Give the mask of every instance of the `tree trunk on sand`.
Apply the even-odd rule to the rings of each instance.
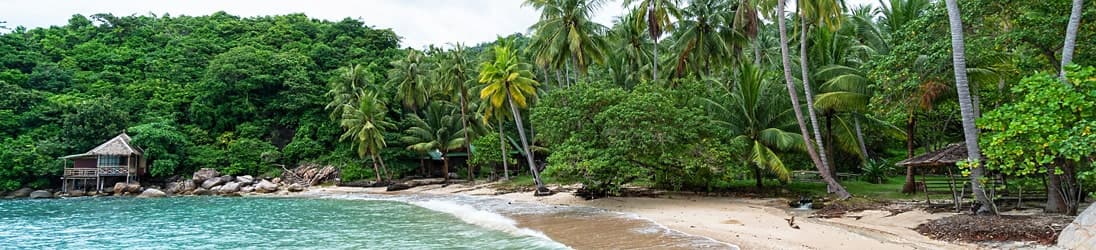
[[[427,168],[425,162],[425,156],[421,156],[420,154],[420,168],[423,175],[425,177],[429,178],[430,176],[429,170]]]
[[[809,133],[806,126],[799,101],[797,91],[793,82],[790,66],[790,57],[787,34],[786,33],[786,22],[784,12],[786,0],[778,0],[777,18],[778,24],[784,77],[796,119],[800,128],[807,152],[826,183],[830,192],[835,194],[841,199],[846,199],[852,196],[836,181],[827,173],[827,170],[815,150],[814,144],[809,140]]]
[[[504,179],[509,179],[508,162],[508,153],[505,149],[506,144],[504,137],[501,119],[496,118],[497,122],[498,131],[500,143],[500,148],[502,156],[502,161],[504,173]]]
[[[914,139],[916,118],[911,111],[908,117],[907,122],[907,159],[914,157]],[[906,173],[905,183],[902,190],[903,193],[911,194],[916,192],[916,187],[915,183],[913,167],[911,166],[907,166]]]
[[[976,199],[982,206],[978,209],[977,214],[996,214],[995,206],[983,190],[980,180],[984,173],[984,169],[980,162],[982,157],[978,143],[978,136],[970,91],[968,83],[965,55],[965,44],[963,38],[963,28],[959,8],[955,0],[945,0],[949,19],[952,46],[953,50],[953,63],[961,114],[964,137],[968,155],[967,160],[971,165],[970,175],[972,190]]]
[[[513,102],[513,99],[509,91],[505,91],[507,95],[507,99],[509,104],[519,132],[519,134],[524,152],[536,185],[536,190],[535,195],[546,194],[550,192],[544,185],[537,170],[533,159],[533,155],[526,138],[524,129],[519,111]],[[505,89],[510,90],[508,82]]]
[[[807,18],[800,16],[800,56],[801,78],[804,89],[804,95],[806,99],[806,104],[815,142],[817,144],[819,157],[826,171],[831,177],[836,176],[836,169],[833,168],[828,156],[826,147],[820,131],[820,126],[818,116],[814,108],[813,92],[810,84],[808,58],[808,42],[807,37],[808,29]],[[832,186],[828,186],[828,191],[833,192]],[[802,4],[797,4],[800,10],[802,8]]]
[[[1066,82],[1065,75],[1065,67],[1071,62],[1076,45],[1076,39],[1081,19],[1083,3],[1083,0],[1073,0],[1069,22],[1067,25],[1066,35],[1062,52],[1060,72],[1059,73],[1059,78]]]
[[[1066,211],[1066,206],[1065,199],[1060,191],[1061,189],[1061,176],[1056,173],[1056,167],[1052,164],[1048,164],[1046,167],[1046,181],[1047,203],[1046,201],[1044,212],[1049,213],[1062,213]]]
[[[371,157],[373,161],[373,166],[376,177],[376,182],[378,183],[382,182],[381,173],[380,168],[379,170],[377,159],[376,161],[376,156],[371,154]]]
[[[380,166],[384,173],[387,179],[390,181],[392,180],[392,177],[385,164],[383,160],[383,158],[378,155],[377,154],[376,158],[380,165]]]
[[[755,176],[756,186],[760,191],[763,187],[763,176],[760,167],[755,166],[754,168],[753,166]]]

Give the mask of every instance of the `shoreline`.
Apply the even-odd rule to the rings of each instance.
[[[387,192],[382,188],[332,187],[314,187],[304,192],[290,195],[309,197],[333,194],[352,194],[356,193],[398,195],[428,194],[435,195],[466,195],[537,204],[552,207],[583,207],[596,208],[625,215],[634,215],[635,219],[648,221],[654,225],[692,237],[704,238],[744,249],[837,249],[851,247],[870,249],[970,249],[979,247],[973,244],[940,241],[931,239],[913,230],[918,225],[927,221],[953,215],[952,213],[930,213],[920,210],[915,210],[893,215],[885,211],[871,210],[853,213],[846,217],[829,219],[809,218],[811,211],[799,211],[788,208],[784,199],[774,198],[762,198],[709,197],[676,194],[657,198],[629,197],[613,197],[591,200],[585,200],[568,191],[549,196],[536,197],[530,192],[501,193],[491,187],[493,183],[475,185],[454,184],[444,187],[440,185],[424,185],[401,191]],[[557,233],[553,235],[552,231],[561,229],[542,225],[544,220],[531,220],[527,217],[508,215],[513,219],[518,220],[520,226],[544,232],[562,243],[579,248],[601,248],[605,246],[576,244],[589,239],[582,235]],[[798,229],[792,228],[786,220],[793,216]],[[569,224],[570,226],[589,224],[589,221]]]

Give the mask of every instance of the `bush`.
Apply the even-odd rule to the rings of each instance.
[[[872,183],[879,184],[885,183],[888,179],[892,175],[894,168],[888,161],[884,160],[870,159],[872,160],[867,161],[863,167],[862,165],[862,175],[861,177],[864,181]]]

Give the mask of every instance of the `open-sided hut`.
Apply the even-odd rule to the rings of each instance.
[[[954,143],[938,150],[924,153],[896,163],[900,167],[908,167],[921,174],[921,181],[918,186],[923,186],[926,196],[926,202],[930,202],[929,195],[933,189],[947,189],[947,191],[940,190],[940,193],[951,193],[957,210],[959,209],[960,200],[964,191],[957,190],[957,184],[961,189],[965,189],[964,182],[955,179],[952,169],[959,162],[967,159],[967,150],[964,143]],[[934,168],[941,168],[945,170],[947,175],[946,180],[931,181],[926,178],[924,173]]]
[[[119,182],[124,176],[124,181],[128,183],[135,180],[147,172],[147,163],[140,148],[130,144],[131,139],[126,133],[122,133],[117,136],[84,153],[60,157],[65,160],[62,180],[64,192],[68,192],[70,188],[80,185],[86,187],[88,181],[95,180],[95,189],[101,191],[107,181]]]

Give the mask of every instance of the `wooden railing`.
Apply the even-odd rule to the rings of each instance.
[[[64,168],[64,177],[97,177],[97,168]]]
[[[128,167],[124,166],[119,166],[115,167],[99,167],[99,175],[104,176],[122,176],[126,175],[130,172],[129,171]]]

